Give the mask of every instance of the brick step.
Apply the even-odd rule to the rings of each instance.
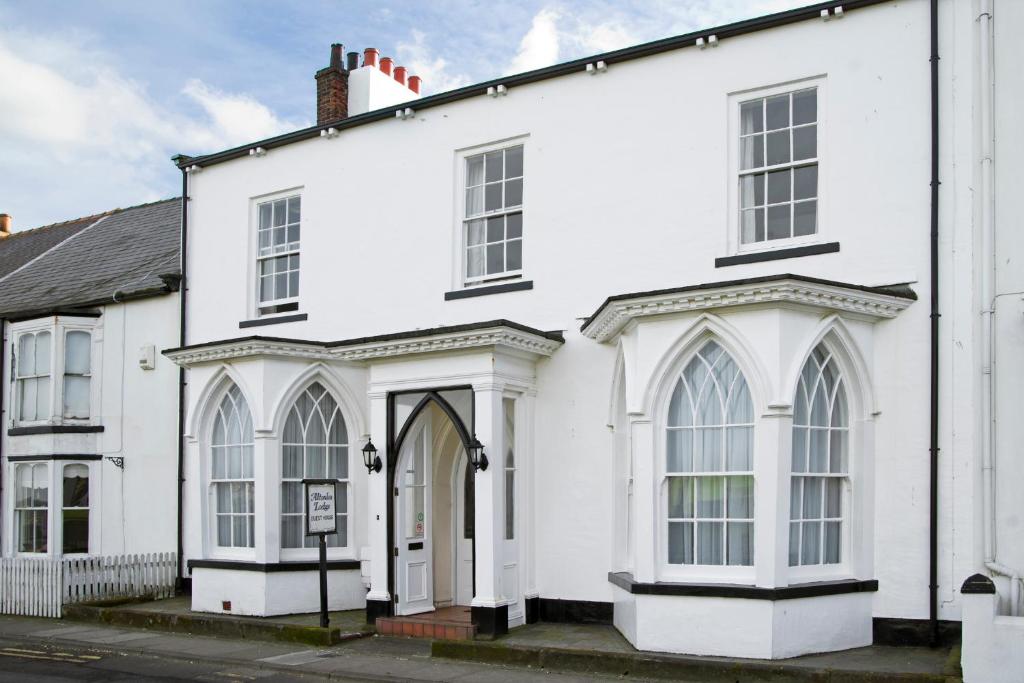
[[[399,636],[434,639],[439,640],[473,640],[476,635],[476,625],[462,621],[447,621],[420,619],[404,617],[381,617],[376,620],[377,634],[384,636]]]

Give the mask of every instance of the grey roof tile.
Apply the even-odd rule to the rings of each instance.
[[[0,239],[0,280],[61,242],[87,227],[106,214],[98,214],[72,220],[13,233],[8,237]]]
[[[176,198],[115,211],[90,222],[88,229],[81,229],[70,239],[32,263],[0,281],[0,317],[11,317],[64,309],[99,305],[128,298],[165,293],[174,289],[160,276],[180,277],[180,198]]]

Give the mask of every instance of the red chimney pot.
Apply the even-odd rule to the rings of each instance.
[[[417,76],[410,76],[408,79],[408,86],[411,91],[419,95],[422,81],[421,77]]]
[[[364,51],[364,66],[377,67],[379,52],[376,48],[366,48]]]
[[[407,84],[406,83],[406,67],[402,66],[399,66],[394,68],[394,77],[396,81],[403,85]]]
[[[392,75],[393,59],[389,57],[383,57],[380,61],[380,69],[385,75],[390,76]]]

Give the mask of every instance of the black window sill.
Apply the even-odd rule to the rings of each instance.
[[[860,580],[852,579],[807,583],[775,588],[766,588],[748,585],[663,582],[647,583],[636,582],[628,571],[608,574],[609,582],[633,594],[672,596],[716,597],[768,600],[772,601],[864,592],[874,592],[878,590],[878,580]]]
[[[55,461],[98,461],[103,459],[103,456],[99,454],[50,454],[46,455],[18,455],[6,456],[9,462]]]
[[[471,287],[464,289],[446,292],[443,297],[447,301],[509,292],[530,290],[533,289],[533,281],[518,281],[485,286]]]
[[[34,435],[45,434],[61,434],[94,433],[103,432],[105,428],[101,425],[41,425],[37,426],[15,427],[8,430],[8,436]]]
[[[272,317],[242,321],[239,324],[239,328],[243,329],[246,328],[266,326],[285,323],[303,321],[308,320],[308,314],[303,313]]]
[[[198,569],[210,569],[244,571],[250,571],[266,573],[297,571],[316,571],[320,568],[318,561],[298,561],[271,563],[264,563],[230,560],[204,559],[194,559],[187,562],[189,570]],[[358,570],[361,566],[360,560],[328,560],[326,564],[328,570]]]
[[[754,253],[740,254],[732,256],[716,258],[715,263],[716,268],[745,264],[778,260],[823,254],[840,252],[840,242],[809,245]]]

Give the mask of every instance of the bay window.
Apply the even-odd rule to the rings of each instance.
[[[90,415],[91,336],[89,332],[80,330],[69,330],[65,337],[63,389],[63,417],[73,419],[88,419]]]
[[[17,414],[19,422],[32,422],[46,420],[51,417],[50,397],[51,383],[51,331],[41,331],[34,333],[24,333],[18,338],[16,372],[16,386]]]
[[[89,467],[84,464],[65,464],[63,468],[62,487],[62,550],[64,554],[89,553]]]
[[[733,359],[715,341],[708,341],[684,368],[671,395],[666,426],[667,528],[667,562],[672,565],[752,565],[754,540],[753,406],[746,381]]]
[[[22,463],[15,466],[15,501],[14,505],[17,553],[47,553],[49,549],[49,466],[45,463]]]
[[[79,424],[86,422],[94,415],[92,403],[93,347],[92,329],[96,323],[92,318],[59,316],[18,323],[12,326],[14,342],[12,350],[13,360],[12,366],[14,383],[12,419],[15,425],[60,424],[64,423]]]

